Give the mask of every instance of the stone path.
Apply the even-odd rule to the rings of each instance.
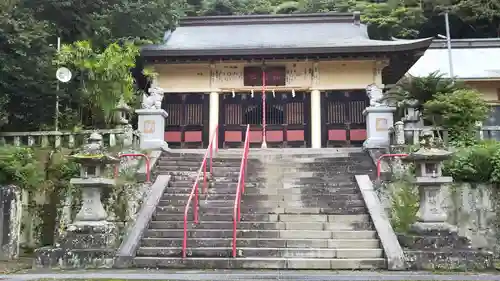
[[[452,281],[465,280],[483,280],[487,281],[500,280],[500,275],[488,274],[436,274],[425,272],[377,272],[343,271],[336,272],[320,271],[248,271],[222,270],[200,271],[179,271],[157,270],[112,270],[94,271],[90,270],[82,271],[59,271],[42,273],[38,270],[31,273],[7,275],[0,275],[1,280],[27,280],[50,279],[68,280],[69,279],[105,279],[138,280],[199,281],[268,281],[276,280],[283,281],[355,281],[370,280],[401,281],[418,280],[422,281],[427,280],[448,280]]]

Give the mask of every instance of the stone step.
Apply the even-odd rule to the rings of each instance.
[[[167,170],[160,167],[155,170],[158,174],[161,174],[174,176],[175,179],[179,179],[186,180],[197,176],[198,170],[199,169],[194,169],[189,171],[175,170]],[[214,170],[213,173],[213,177],[230,177],[235,178],[237,179],[239,175],[239,171],[227,171],[223,169],[219,170]],[[249,176],[250,179],[253,176]]]
[[[287,229],[288,230],[373,230],[373,224],[368,219],[355,222],[332,222],[328,223],[316,222],[291,222],[287,223],[283,222],[245,222],[243,221],[238,223],[238,230],[247,229],[272,230],[274,229],[279,230]],[[191,229],[228,229],[232,230],[233,226],[233,222],[204,221],[197,224],[190,222],[188,228]],[[183,221],[178,221],[176,222],[172,221],[168,222],[164,221],[151,221],[150,225],[150,229],[183,229]]]
[[[266,257],[303,258],[379,258],[383,258],[383,249],[342,249],[312,248],[238,248],[238,257]],[[182,247],[140,247],[137,252],[137,256],[171,257],[179,257],[182,253]],[[230,247],[210,248],[204,247],[198,248],[188,248],[187,253],[187,257],[232,257],[232,248]]]
[[[296,215],[309,216],[313,216],[318,214],[329,215],[354,215],[367,214],[368,212],[365,207],[349,207],[347,210],[346,207],[339,207],[337,208],[320,208],[318,212],[311,211],[306,209],[295,209],[291,208],[286,210],[281,208],[275,209],[271,211],[242,211],[241,216],[243,221],[256,221],[260,220],[267,221],[276,221],[276,216]],[[233,213],[229,211],[224,213],[220,212],[216,209],[211,209],[207,210],[202,208],[198,212],[200,220],[227,221],[233,221]],[[155,220],[162,220],[166,221],[171,220],[175,221],[183,219],[184,210],[185,206],[179,204],[178,208],[174,209],[158,209],[154,216]],[[192,211],[193,205],[191,204],[189,213],[190,217],[189,220],[193,216]],[[303,221],[307,221],[305,218]]]
[[[380,243],[378,239],[296,239],[274,238],[243,238],[237,239],[237,247],[272,248],[324,248],[347,249],[376,249],[380,248]],[[232,243],[232,238],[189,238],[187,242],[188,248],[197,247],[231,247]],[[141,247],[181,247],[183,242],[183,238],[158,238],[160,237],[150,238],[146,237],[141,239]]]
[[[157,174],[164,175],[170,175],[171,177],[171,182],[179,182],[194,181],[197,176],[197,172],[182,172],[156,171]],[[236,183],[238,182],[238,178],[239,174],[235,173],[233,173],[230,177],[222,176],[219,174],[214,174],[215,179],[218,181]],[[265,180],[261,178],[255,178],[250,176],[246,178],[246,182],[251,183],[259,182]]]
[[[376,231],[371,230],[365,231],[340,231],[318,230],[241,230],[237,231],[237,238],[273,238],[296,239],[301,239],[305,238],[314,239],[375,239],[377,236]],[[233,230],[209,229],[204,229],[200,230],[188,230],[188,238],[231,238],[233,234]],[[183,229],[148,229],[145,233],[145,237],[152,238],[183,238]]]
[[[319,198],[324,198],[325,195],[332,200],[340,200],[344,201],[349,200],[361,200],[362,198],[361,194],[358,189],[317,188],[262,188],[260,189],[252,187],[245,187],[243,197],[254,194],[278,196],[278,195],[287,196],[285,200],[299,200],[305,196],[312,199]],[[193,186],[192,185],[184,187],[170,187],[166,189],[166,194],[174,194],[187,195],[191,193]],[[220,187],[208,187],[208,193],[211,194],[221,194],[219,195],[227,194],[231,195],[236,193],[236,187],[232,188]],[[201,191],[203,186],[199,186]]]
[[[249,193],[245,192],[242,196],[242,200],[247,201],[275,201],[273,202],[284,201],[288,202],[290,201],[311,202],[328,200],[329,201],[336,201],[330,194],[336,194],[336,192],[329,193],[307,194],[287,194],[289,193],[281,194],[271,194]],[[206,195],[200,187],[199,195],[203,195],[203,198],[210,200],[230,200],[234,201],[236,197],[236,191],[233,193],[222,193],[208,192],[208,190]],[[190,193],[164,193],[161,198],[161,200],[185,200],[189,197]],[[360,194],[355,191],[349,190],[350,193],[340,193],[344,195],[350,194],[351,195]],[[358,201],[362,200],[353,200],[353,206],[359,206]],[[351,202],[349,202],[342,200],[347,204]]]
[[[195,172],[199,170],[200,169],[200,165],[196,166],[184,166],[168,165],[170,166],[160,164],[160,165],[155,166],[158,171],[167,172],[165,171],[171,172],[169,171],[186,172]],[[233,166],[226,167],[218,166],[214,166],[213,168],[213,172],[216,173],[225,171],[232,172],[238,172],[239,174],[240,168],[241,167],[231,167]],[[209,168],[207,167],[206,171],[209,171]]]
[[[246,221],[277,221],[277,215],[269,214],[255,214],[241,213],[241,220]],[[233,214],[207,214],[200,212],[199,217],[200,221],[233,221]],[[173,214],[165,214],[157,213],[153,215],[153,219],[157,221],[184,221],[183,213]],[[193,221],[192,214],[189,218],[189,221]]]
[[[261,257],[251,258],[190,258],[183,259],[181,258],[163,257],[136,257],[134,260],[134,266],[142,268],[160,268],[191,269],[195,268],[204,269],[232,269],[236,268],[255,269],[334,269],[338,270],[345,269],[377,269],[386,267],[386,262],[384,258],[348,259],[325,259],[303,258],[265,258]]]
[[[242,213],[265,214],[338,214],[342,214],[344,208],[354,208],[350,211],[345,212],[358,211],[364,207],[364,202],[360,200],[348,202],[336,201],[329,202],[330,207],[307,207],[298,204],[294,206],[290,204],[294,202],[282,202],[282,207],[278,206],[274,207],[248,206],[242,205],[240,208]],[[208,200],[207,204],[202,203],[199,208],[199,212],[205,214],[232,214],[234,210],[234,202],[228,200],[226,205],[216,207],[210,206],[210,202]],[[170,201],[160,201],[159,205],[156,209],[157,214],[161,215],[162,214],[183,213],[185,209],[185,205],[176,206],[167,203]],[[356,201],[358,205],[354,205]],[[190,210],[192,210],[191,206]]]
[[[287,222],[320,222],[343,223],[347,222],[352,223],[364,222],[370,219],[368,213],[360,214],[313,214],[309,215],[295,214],[250,214],[242,213],[241,220],[249,222],[280,222],[278,221]],[[233,218],[232,214],[207,215],[200,212],[200,220],[205,222],[210,221],[221,221],[232,222]],[[184,218],[183,214],[153,214],[153,221],[183,221]],[[192,222],[192,216],[187,219]]]
[[[200,166],[203,158],[195,159],[181,159],[181,160],[169,158],[160,158],[157,163],[158,165],[169,166],[167,165],[178,166],[187,166],[196,165]],[[215,158],[211,161],[214,167],[224,167],[228,166],[239,167],[241,163],[241,159],[221,159]],[[247,164],[252,165],[259,164],[260,161],[256,159],[249,159]],[[210,163],[210,161],[207,162]]]
[[[190,155],[168,156],[162,156],[158,159],[158,163],[170,163],[181,164],[200,163],[203,159],[204,155],[200,154],[201,155]],[[242,162],[240,157],[236,158],[224,158],[214,157],[212,160],[214,164],[225,165],[238,165]],[[257,159],[248,159],[248,161],[252,163],[256,163],[261,162]],[[208,160],[210,159],[208,156]]]

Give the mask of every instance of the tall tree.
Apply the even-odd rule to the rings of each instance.
[[[35,129],[42,123],[50,122],[53,115],[44,113],[54,110],[53,103],[55,99],[53,91],[53,69],[51,65],[51,58],[55,52],[54,48],[49,46],[50,31],[48,22],[35,20],[31,10],[25,7],[20,0],[10,0],[2,3],[0,7],[0,102],[2,112],[1,121],[9,121],[5,129],[12,129],[25,128],[29,130]]]
[[[187,6],[186,0],[97,0],[93,1],[73,0],[3,0],[0,9],[0,108],[7,116],[0,115],[0,124],[8,120],[1,130],[32,130],[53,128],[56,94],[60,97],[62,116],[69,123],[74,123],[74,109],[79,107],[79,93],[62,84],[60,92],[56,93],[55,68],[52,63],[56,50],[57,37],[61,36],[63,43],[70,43],[80,40],[89,40],[98,51],[115,42],[134,41],[138,43],[146,41],[161,41],[164,31],[173,27]]]

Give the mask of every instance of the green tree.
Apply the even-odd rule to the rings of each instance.
[[[0,108],[2,112],[0,118],[4,130],[23,128],[30,130],[36,129],[42,123],[51,121],[53,115],[46,112],[54,112],[53,103],[55,96],[51,90],[54,86],[53,71],[50,58],[54,53],[54,49],[49,46],[49,40],[48,23],[34,19],[30,9],[25,8],[20,0],[10,0],[2,3],[0,9]]]
[[[476,126],[478,122],[483,122],[487,117],[490,109],[478,91],[467,89],[460,89],[449,93],[437,93],[433,98],[424,104],[424,109],[423,116],[437,126],[441,126],[449,131],[450,144],[457,146],[463,146],[475,144],[477,137],[477,131]]]
[[[71,43],[80,40],[89,40],[96,49],[101,49],[115,42],[128,42],[133,41],[137,43],[156,41],[160,41],[168,28],[172,28],[187,7],[186,0],[103,0],[91,1],[69,0],[7,0],[0,3],[0,111],[0,126],[4,122],[2,130],[15,131],[27,131],[53,128],[56,93],[60,97],[61,118],[67,123],[75,124],[86,108],[82,108],[80,92],[70,91],[61,84],[61,92],[56,92],[55,65],[52,64],[56,51],[57,36],[61,37],[63,42]]]
[[[139,49],[131,43],[125,43],[122,46],[116,43],[109,44],[105,49],[101,51],[97,48],[93,48],[89,41],[78,41],[70,45],[63,45],[55,64],[67,66],[76,72],[75,78],[72,83],[67,86],[69,91],[79,98],[79,104],[84,106],[90,110],[90,123],[94,126],[100,127],[109,125],[112,121],[113,111],[120,99],[127,103],[132,101],[137,90],[134,85],[134,79],[130,70],[135,67],[136,59],[139,54]],[[148,77],[153,74],[147,73]]]
[[[395,105],[398,109],[400,117],[408,107],[413,107],[422,112],[424,104],[428,101],[433,99],[437,94],[441,93],[446,95],[465,87],[463,83],[452,80],[437,72],[434,72],[425,77],[417,77],[409,75],[404,77],[397,83],[395,87],[385,93],[382,99],[383,100]]]

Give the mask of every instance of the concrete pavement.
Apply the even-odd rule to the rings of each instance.
[[[490,274],[461,273],[439,274],[427,272],[379,272],[357,271],[266,271],[216,270],[197,270],[183,271],[161,270],[83,270],[79,271],[56,271],[48,272],[34,271],[32,273],[5,275],[0,275],[1,280],[21,280],[56,279],[60,280],[77,279],[105,279],[138,280],[199,281],[268,281],[276,280],[283,281],[366,281],[370,280],[401,281],[418,280],[422,281],[427,280],[448,280],[452,281],[467,280],[483,280],[487,281],[500,280],[500,275]]]

